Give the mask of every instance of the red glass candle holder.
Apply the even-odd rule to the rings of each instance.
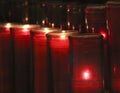
[[[72,85],[73,93],[103,93],[104,91],[104,76],[103,72],[104,70],[103,53],[103,43],[102,36],[101,36],[97,34],[82,34],[78,35],[73,35],[69,37],[70,41],[71,53],[73,70]]]
[[[53,80],[54,93],[71,93],[71,77],[70,66],[69,51],[69,43],[68,36],[71,34],[75,34],[76,32],[71,31],[65,32],[67,31],[62,31],[60,32],[54,32],[47,34],[48,45],[49,49],[51,66],[52,66]]]
[[[18,26],[11,28],[11,34],[10,32],[11,36],[12,48],[13,56],[13,60],[15,68],[14,67],[15,73],[15,92],[18,93],[29,93],[31,89],[31,83],[30,78],[31,80],[30,73],[31,60],[30,55],[30,30],[36,28],[40,27],[38,26],[40,25],[18,25]]]
[[[14,66],[12,61],[11,58],[12,58],[11,53],[11,47],[10,32],[10,27],[13,27],[18,24],[10,23],[1,23],[0,26],[0,82],[1,80],[0,85],[0,93],[13,93],[14,91],[14,77],[13,73],[14,75],[13,69],[14,71],[13,66]]]
[[[31,31],[31,45],[32,49],[31,47],[32,55],[32,61],[33,67],[32,65],[33,73],[33,83],[34,93],[53,93],[51,92],[52,90],[50,89],[51,87],[50,83],[51,79],[51,78],[49,74],[51,73],[49,67],[50,69],[48,61],[49,59],[47,58],[48,54],[47,49],[47,41],[46,34],[50,32],[57,31],[59,31],[59,29],[56,29],[44,27],[45,28],[36,29]]]
[[[120,16],[120,2],[110,1],[106,3],[107,15],[108,24],[109,34],[108,33],[109,37],[109,46],[110,44],[109,50],[110,48],[109,53],[110,51],[109,61],[111,65],[111,71],[110,69],[111,73],[111,87],[112,93],[119,93],[120,91],[120,69],[119,71],[120,67],[120,62],[119,64],[120,58],[120,44],[119,39],[120,41],[119,32],[120,34],[119,30],[120,32],[120,26],[119,28],[120,24],[119,18]]]

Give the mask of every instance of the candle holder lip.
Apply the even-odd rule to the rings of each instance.
[[[85,12],[89,14],[90,12],[90,14],[95,13],[96,14],[97,13],[106,12],[106,6],[101,4],[96,4],[94,5],[89,5],[85,8]]]
[[[81,34],[77,34],[69,35],[69,38],[87,38],[85,39],[89,38],[93,38],[91,39],[99,38],[97,39],[102,38],[103,40],[103,36],[97,33],[79,33]]]
[[[97,9],[105,9],[106,8],[104,4],[91,4],[87,6],[86,9],[94,9],[92,10]]]
[[[19,24],[14,27],[12,28],[39,28],[40,26],[39,25],[31,24]]]
[[[54,32],[51,32],[45,35],[49,38],[60,38],[61,35],[63,35],[67,37],[70,35],[77,34],[78,34],[78,32],[72,31],[68,31],[64,30],[67,32],[62,32],[58,31]]]
[[[50,30],[48,31],[58,30],[59,31],[61,29],[57,28],[45,27],[39,27],[41,28],[36,28],[31,31],[36,32],[44,31],[43,32],[45,31],[43,30]]]
[[[3,23],[0,23],[0,27],[3,28],[9,28],[14,27],[20,24],[17,23],[7,22]]]
[[[106,3],[106,7],[120,7],[120,1],[119,0],[117,1],[107,1]]]
[[[37,33],[35,34],[40,33],[47,33],[45,34],[56,31],[60,31],[60,29],[58,28],[54,28],[54,29],[50,27],[43,27],[39,28],[36,28],[31,30],[30,32],[33,33]]]

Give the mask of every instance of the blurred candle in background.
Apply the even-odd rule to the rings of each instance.
[[[72,35],[69,37],[70,41],[71,53],[73,70],[72,75],[73,73],[72,81],[72,85],[73,93],[103,93],[104,91],[104,76],[103,72],[104,68],[103,51],[103,45],[102,36],[101,36],[97,34],[81,34],[79,35]]]
[[[69,42],[68,37],[70,34],[74,34],[78,32],[67,30],[69,31],[65,30],[64,30],[60,32],[52,32],[47,34],[48,46],[49,47],[50,59],[49,61],[51,62],[53,77],[53,83],[54,89],[54,93],[69,93],[73,92],[71,90],[71,76],[70,65],[71,67],[69,56]]]
[[[111,65],[111,81],[110,79],[111,83],[111,87],[112,93],[120,93],[120,35],[119,37],[120,29],[120,19],[119,21],[120,17],[120,2],[116,0],[117,1],[109,1],[106,3],[107,15],[108,26],[109,34],[108,33],[109,37],[109,47],[110,45],[109,50],[110,48],[109,53],[110,51],[109,61]]]
[[[30,77],[30,63],[31,65],[30,61],[31,57],[30,59],[30,30],[34,28],[39,28],[39,25],[31,25],[25,24],[27,25],[19,25],[15,27],[11,28],[11,34],[10,32],[11,36],[12,46],[13,57],[13,61],[15,66],[14,71],[15,69],[15,93],[30,93],[31,86]]]
[[[105,75],[104,73],[105,77],[105,82],[106,80],[105,87],[106,91],[108,91],[110,88],[110,81],[109,79],[110,75],[109,71],[110,65],[108,61],[108,54],[109,56],[108,51],[108,33],[107,24],[106,19],[107,21],[106,14],[106,9],[105,5],[97,4],[93,4],[95,5],[88,5],[85,10],[85,16],[86,26],[87,32],[92,33],[97,33],[102,35],[104,40],[104,60],[105,64],[104,62],[105,70]]]
[[[77,30],[82,29],[82,31],[85,31],[84,28],[85,30],[84,25],[85,27],[84,18],[84,5],[81,5],[77,3],[71,3],[73,2],[69,3],[68,3],[66,7],[67,9],[67,19],[66,17],[67,21],[68,23],[69,21],[69,25],[70,24],[68,29],[72,29],[73,30],[72,26],[73,27],[74,25],[74,29]],[[79,28],[80,27],[82,28]]]
[[[87,32],[93,32],[100,33],[101,30],[106,32],[106,28],[107,30],[106,25],[106,9],[104,5],[98,5],[100,4],[96,5],[98,4],[94,5],[88,5],[85,9],[85,19]]]
[[[47,41],[46,34],[50,32],[59,31],[59,29],[54,28],[56,29],[46,27],[42,27],[44,28],[35,29],[31,31],[31,45],[32,61],[33,67],[32,65],[33,73],[33,86],[34,90],[33,90],[34,92],[32,93],[52,93],[52,87],[51,83],[54,83],[52,82],[51,81],[51,75],[50,66],[48,62],[49,59],[48,58],[47,43]]]
[[[16,25],[17,24],[9,23],[1,23],[0,26],[0,93],[13,93],[14,91],[14,79],[13,75],[14,73],[13,71],[14,69],[13,70],[14,66],[13,68],[14,65],[11,59],[12,58],[11,53],[12,55],[11,50],[10,31],[10,27],[12,27]]]

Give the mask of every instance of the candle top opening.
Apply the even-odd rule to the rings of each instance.
[[[83,33],[81,34],[77,34],[71,35],[68,37],[73,38],[94,38],[92,39],[97,38],[103,38],[103,36],[97,33]]]

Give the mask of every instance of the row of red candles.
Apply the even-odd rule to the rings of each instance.
[[[103,79],[104,81],[103,75],[102,52],[103,51],[102,44],[102,38],[100,35],[96,34],[84,34],[78,35],[80,34],[76,31],[64,30],[60,31],[60,29],[46,28],[40,28],[39,25],[35,25],[31,26],[27,25],[22,26],[18,25],[13,25],[11,28],[11,32],[9,29],[1,27],[1,42],[0,42],[3,47],[1,45],[1,59],[3,58],[3,60],[1,60],[1,67],[4,64],[9,67],[4,68],[4,69],[9,70],[9,74],[7,70],[5,72],[2,67],[3,73],[4,83],[2,86],[5,92],[6,88],[4,84],[5,84],[9,85],[12,81],[8,81],[6,84],[4,79],[8,79],[8,77],[4,76],[4,74],[12,76],[11,79],[15,78],[14,79],[14,84],[13,84],[15,88],[17,93],[25,93],[31,91],[32,88],[35,93],[50,93],[54,91],[56,93],[69,93],[73,91],[78,93],[82,91],[83,93],[87,93],[88,91],[91,93],[101,93],[103,90]],[[70,49],[70,46],[68,38],[69,35],[71,35],[70,39],[71,47]],[[46,39],[46,33],[50,33],[48,34]],[[31,35],[30,32],[31,29],[34,29],[31,31]],[[89,43],[93,43],[95,45],[93,45]],[[3,52],[6,54],[3,56]],[[9,61],[8,60],[6,61],[5,59],[9,59]],[[12,56],[12,60],[10,59]],[[54,87],[53,89],[52,91],[52,87]],[[11,66],[7,65],[10,64]],[[23,27],[28,27],[26,28]],[[35,29],[32,28],[37,28]],[[31,53],[30,51],[31,48]],[[31,60],[32,57],[32,62]],[[14,64],[13,66],[11,65]]]
[[[102,34],[104,38],[102,38],[100,34],[88,34],[69,31],[60,31],[59,29],[51,28],[52,30],[57,32],[47,33],[50,31],[45,32],[44,28],[39,27],[39,25],[20,25],[13,24],[11,29],[7,28],[2,25],[0,31],[1,29],[0,36],[0,65],[1,82],[0,89],[1,93],[14,93],[12,92],[21,93],[26,93],[30,92],[34,93],[71,93],[69,92],[78,93],[102,93],[104,91],[109,89],[113,93],[119,93],[120,89],[119,84],[119,44],[119,25],[120,23],[118,19],[120,14],[119,11],[119,3],[108,3],[108,24],[109,30],[108,34],[101,30]],[[103,53],[110,49],[108,55],[107,53]],[[105,62],[107,57],[108,59],[109,63]],[[111,70],[109,71],[108,69],[110,64]],[[48,37],[46,39],[46,32]],[[107,45],[109,42],[109,46]],[[29,30],[32,29],[32,31]],[[105,59],[102,58],[105,57]]]

